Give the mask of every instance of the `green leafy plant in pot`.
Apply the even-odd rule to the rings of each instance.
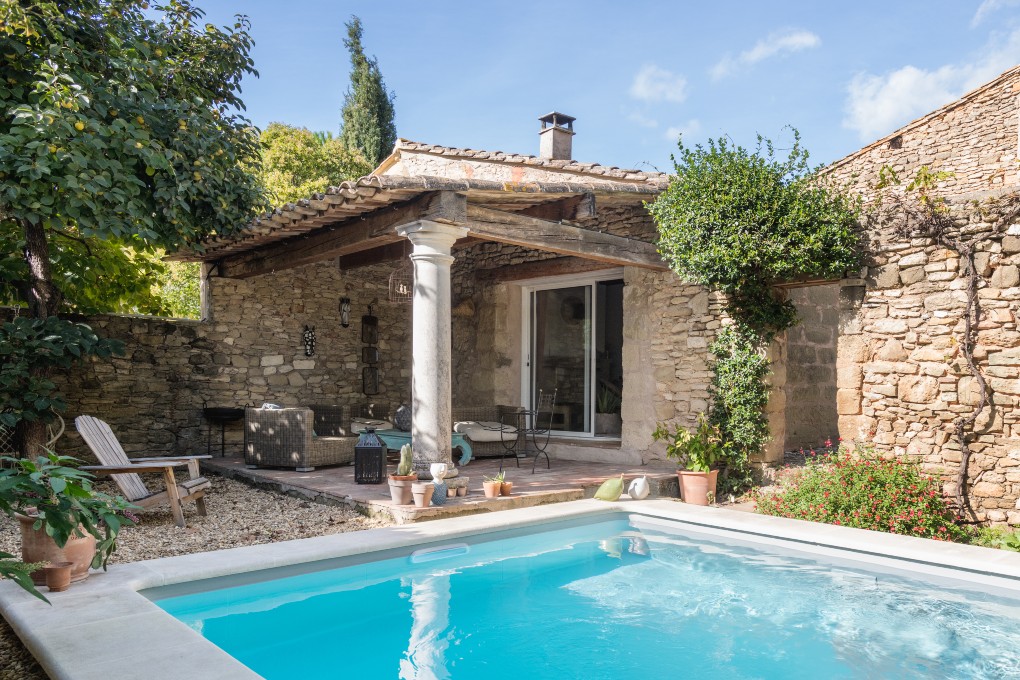
[[[598,392],[596,400],[595,434],[618,435],[622,432],[621,397],[604,385]]]
[[[134,524],[127,512],[134,507],[123,498],[95,491],[92,486],[93,476],[76,468],[78,460],[49,451],[44,455],[33,458],[0,457],[0,511],[19,520],[22,538],[22,563],[14,562],[10,554],[0,554],[0,574],[15,581],[22,587],[41,598],[35,586],[45,583],[44,567],[51,563],[72,562],[71,582],[80,581],[87,577],[89,568],[106,568],[109,558],[116,549],[116,542],[121,526]]]
[[[699,505],[709,505],[710,497],[714,499],[716,488],[718,471],[717,466],[726,460],[729,453],[730,446],[725,440],[718,426],[711,424],[705,414],[700,414],[693,432],[675,423],[672,432],[661,422],[653,433],[653,440],[658,441],[665,441],[667,445],[667,456],[685,468],[678,471],[681,497],[684,502]]]

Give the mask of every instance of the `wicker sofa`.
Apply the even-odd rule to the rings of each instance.
[[[313,430],[314,414],[310,408],[301,407],[274,410],[247,408],[245,416],[245,463],[248,468],[265,467],[291,467],[300,472],[312,471],[318,466],[348,464],[353,462],[356,437],[340,436],[316,436]]]

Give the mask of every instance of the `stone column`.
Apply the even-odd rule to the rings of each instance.
[[[451,367],[451,282],[452,246],[456,240],[467,235],[467,228],[422,220],[396,228],[397,232],[411,241],[414,247],[410,256],[414,267],[414,279],[412,322],[412,441],[414,468],[420,479],[430,479],[429,467],[433,463],[447,463],[450,471],[447,476],[452,478],[458,474],[451,457],[452,380]]]

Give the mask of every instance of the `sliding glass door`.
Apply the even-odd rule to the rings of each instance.
[[[619,396],[622,389],[622,281],[616,271],[597,276],[575,277],[559,282],[553,281],[525,287],[525,345],[524,406],[535,409],[541,396],[556,393],[556,403],[552,418],[552,429],[568,434],[590,437],[595,434],[596,400],[604,410],[606,391]],[[619,400],[615,399],[615,410],[619,413]]]
[[[591,286],[576,286],[568,288],[537,290],[532,293],[532,319],[533,339],[532,362],[532,407],[538,405],[540,393],[549,394],[556,392],[556,403],[553,415],[553,427],[558,430],[581,433],[590,432],[591,390],[590,380],[592,307],[591,300]]]

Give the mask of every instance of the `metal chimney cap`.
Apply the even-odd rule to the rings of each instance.
[[[577,118],[553,111],[537,119],[542,123],[542,129],[549,127],[560,127],[568,130],[572,130],[572,124]]]

